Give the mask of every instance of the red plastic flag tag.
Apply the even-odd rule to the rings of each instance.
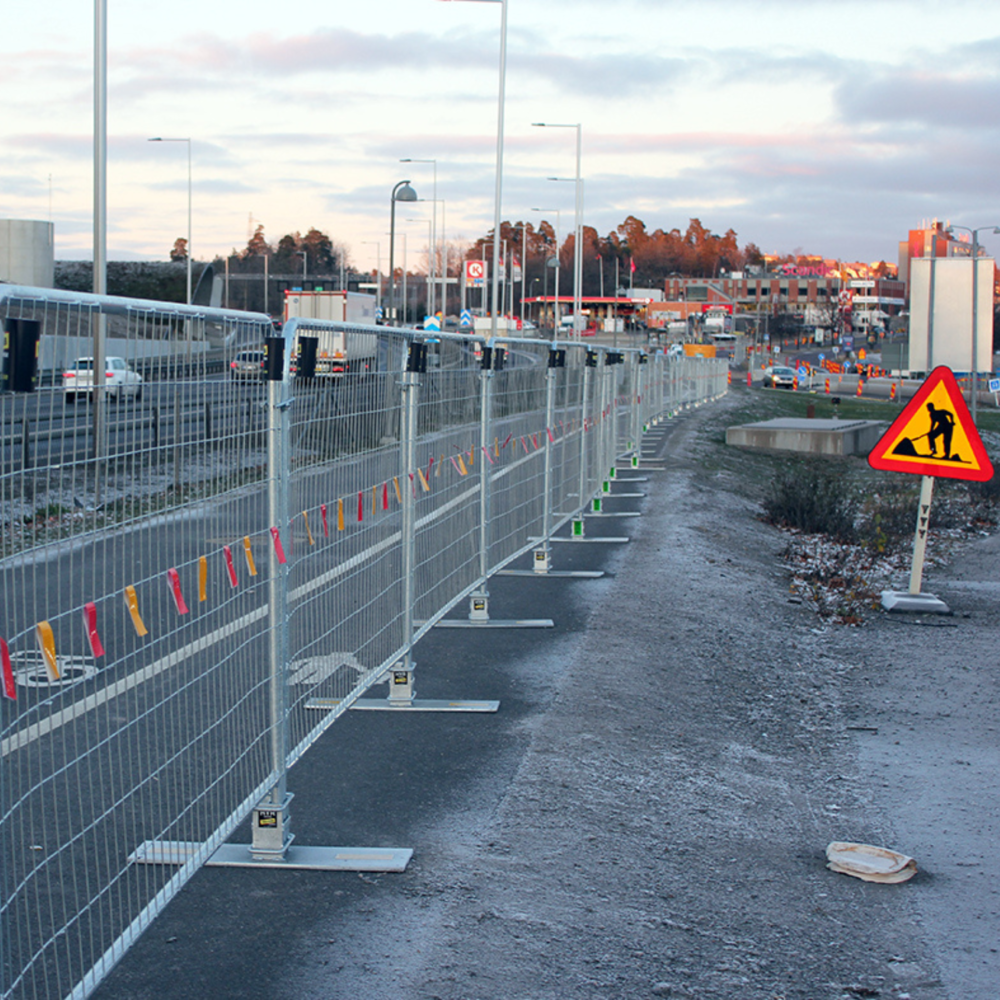
[[[235,569],[234,562],[230,546],[223,546],[223,552],[226,563],[230,584],[234,588],[238,586],[238,581]]]
[[[324,537],[329,537],[329,530],[327,516],[327,504],[322,504],[320,508],[324,534]]]
[[[278,527],[271,527],[270,531],[275,551],[279,564],[285,564],[287,561],[281,541]]]
[[[490,453],[489,449],[483,445],[482,450],[485,456],[491,464],[495,464],[494,460]]]
[[[0,663],[2,663],[2,669],[3,691],[5,697],[13,701],[17,701],[17,695],[16,688],[9,651],[6,641],[0,638]]]
[[[97,615],[96,604],[93,602],[87,602],[83,608],[83,616],[86,634],[94,657],[97,658],[105,655],[105,651],[101,642],[97,629]]]
[[[178,613],[182,615],[189,613],[189,610],[184,600],[181,589],[178,571],[174,568],[170,568],[167,572],[169,586],[177,608]]]

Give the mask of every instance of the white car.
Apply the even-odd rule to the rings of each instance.
[[[106,393],[109,399],[118,399],[128,395],[137,401],[141,399],[142,387],[142,376],[130,368],[124,359],[119,357],[105,357],[105,375]],[[77,394],[92,395],[94,382],[93,375],[93,357],[77,358],[73,366],[65,370],[62,376],[66,402],[73,402]]]

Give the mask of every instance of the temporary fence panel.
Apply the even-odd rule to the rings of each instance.
[[[0,734],[3,779],[0,846],[3,997],[83,996],[219,842],[225,839],[268,782],[266,545],[270,544],[261,496],[267,472],[261,381],[231,381],[222,371],[242,343],[260,344],[271,325],[267,317],[0,287],[0,313],[8,338],[28,326],[38,338],[72,339],[60,370],[42,372],[30,392],[0,394],[4,447],[0,485],[3,533],[0,635],[8,693]],[[134,850],[151,838],[203,844],[200,855],[179,869],[130,864]]]
[[[286,771],[335,719],[410,652],[422,632],[493,574],[584,509],[610,468],[672,397],[701,402],[720,384],[718,372],[627,352],[611,364],[608,350],[509,338],[477,350],[473,339],[441,333],[428,345],[419,331],[292,320],[276,338],[267,316],[0,286],[0,318],[23,363],[25,344],[44,343],[51,366],[27,380],[6,351],[4,372],[28,391],[0,393],[0,521],[0,642],[5,698],[0,726],[0,998],[86,997],[162,908],[263,799],[282,804]],[[343,349],[336,362],[311,372],[310,357],[319,344]],[[179,845],[173,864],[141,864],[165,844]],[[264,350],[267,359],[246,365],[236,356]]]

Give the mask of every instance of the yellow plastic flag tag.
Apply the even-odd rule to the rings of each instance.
[[[36,640],[44,661],[49,680],[54,683],[60,679],[60,674],[57,662],[53,631],[48,621],[41,621],[36,626]]]
[[[245,536],[243,540],[243,545],[249,574],[252,576],[257,576],[257,571],[252,553],[251,544],[251,540],[249,536]]]
[[[125,588],[124,594],[126,603],[128,609],[137,635],[141,637],[147,635],[148,631],[145,626],[139,612],[137,596],[134,586],[130,585]]]

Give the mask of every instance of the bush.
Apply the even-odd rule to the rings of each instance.
[[[763,501],[765,519],[776,525],[798,529],[811,534],[825,534],[840,541],[849,542],[855,538],[855,524],[858,508],[849,484],[844,477],[817,463],[803,463],[791,467],[772,482]]]

